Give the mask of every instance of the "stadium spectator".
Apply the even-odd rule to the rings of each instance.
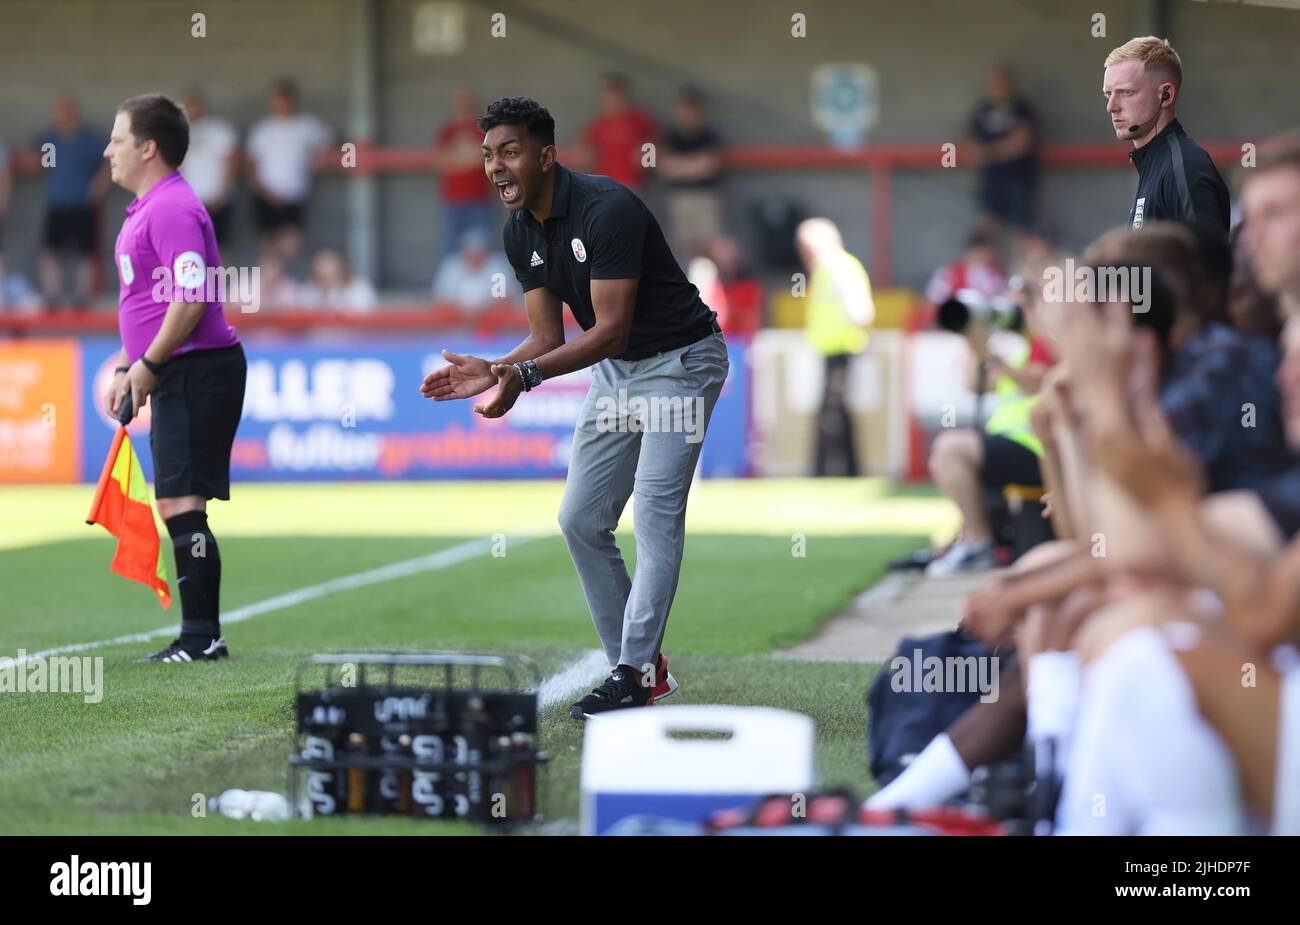
[[[330,128],[318,117],[298,111],[298,94],[295,84],[280,78],[272,87],[269,99],[269,115],[254,125],[247,138],[248,173],[254,196],[255,217],[262,240],[263,261],[273,254],[288,266],[302,249],[305,207],[311,191],[314,169],[322,163],[332,136]]]
[[[0,142],[0,312],[9,309],[34,311],[40,307],[41,303],[40,295],[22,274],[10,269],[6,264],[5,246],[6,221],[12,190],[12,177],[7,152],[4,145]]]
[[[631,103],[628,80],[620,74],[611,74],[606,79],[601,94],[601,113],[587,124],[581,134],[577,147],[577,156],[582,168],[611,178],[634,190],[641,190],[646,174],[644,145],[658,142],[659,127],[650,114]]]
[[[827,218],[813,218],[800,223],[796,233],[796,247],[809,274],[805,331],[808,341],[824,360],[823,396],[817,422],[813,476],[859,476],[854,428],[848,403],[849,367],[853,358],[865,349],[875,312],[869,277],[861,262],[844,248],[839,229]]]
[[[696,88],[686,88],[680,94],[674,110],[674,122],[665,135],[659,160],[659,168],[669,185],[667,208],[673,248],[679,258],[690,259],[700,254],[706,245],[722,233],[723,213],[720,187],[722,176],[722,145],[718,134],[706,121],[703,95]]]
[[[1032,107],[1019,95],[1014,77],[1007,65],[998,65],[989,72],[987,97],[979,103],[970,117],[962,145],[979,171],[979,203],[984,215],[1001,225],[1023,229],[1029,227],[1035,219],[1035,200],[1038,175],[1037,152],[1037,117]]]
[[[520,301],[522,297],[508,263],[499,251],[489,250],[487,235],[481,230],[474,230],[463,236],[459,250],[442,261],[433,283],[433,299],[435,303],[449,303],[466,312],[479,312],[497,299]]]
[[[983,494],[988,489],[999,490],[1008,485],[1042,486],[1043,477],[1039,462],[1044,447],[1030,426],[1030,415],[1046,373],[1057,360],[1052,327],[1043,323],[1043,266],[1026,266],[1012,295],[1019,304],[1030,333],[1028,338],[1003,331],[996,350],[987,325],[970,324],[964,332],[973,362],[969,383],[977,392],[990,382],[998,403],[986,421],[977,421],[974,427],[945,429],[934,438],[929,460],[929,473],[944,494],[958,506],[962,516],[962,529],[948,550],[927,566],[927,575],[938,576],[990,568],[996,564],[995,542]]]
[[[45,228],[40,260],[41,287],[46,304],[52,307],[65,304],[85,305],[91,295],[94,253],[97,245],[99,212],[107,192],[109,177],[103,154],[106,137],[82,124],[78,104],[72,97],[64,95],[53,103],[51,126],[37,139],[38,156],[46,177],[46,206]],[[74,257],[74,284],[69,299],[65,301],[64,270],[59,259],[69,251]]]
[[[239,157],[238,134],[230,122],[210,114],[203,91],[194,87],[186,95],[183,105],[190,127],[190,146],[184,161],[179,169],[209,213],[218,242],[223,245],[228,241]]]
[[[299,304],[305,308],[319,308],[352,312],[366,312],[374,309],[377,303],[376,293],[370,282],[353,274],[347,258],[339,251],[329,248],[320,250],[313,258],[310,276],[299,292]]]
[[[751,267],[746,263],[746,253],[734,236],[721,234],[706,245],[706,254],[716,266],[723,284],[729,286],[736,283],[752,281],[756,279]]]
[[[745,253],[735,238],[729,235],[721,235],[706,244],[704,254],[714,266],[725,300],[714,308],[719,314],[719,325],[727,332],[752,334],[762,326],[765,294],[760,280],[755,276],[746,262]]]
[[[469,232],[490,230],[493,218],[491,198],[492,188],[484,173],[481,147],[483,136],[477,125],[477,105],[472,90],[460,87],[452,94],[452,117],[438,129],[432,159],[433,166],[440,176],[441,204],[441,260],[459,251],[462,236]]]
[[[302,283],[288,273],[284,262],[275,254],[268,254],[262,258],[258,269],[258,287],[255,300],[240,306],[241,313],[252,313],[263,310],[296,309],[301,307]]]
[[[948,299],[961,289],[973,289],[990,299],[1005,290],[1006,280],[999,261],[996,235],[989,229],[982,226],[971,231],[967,239],[964,251],[957,260],[936,270],[927,285],[925,292],[928,300],[937,305]]]

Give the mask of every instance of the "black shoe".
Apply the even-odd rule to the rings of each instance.
[[[617,668],[604,683],[571,706],[570,717],[576,719],[585,719],[601,713],[632,707],[652,706],[654,702],[652,691],[639,683],[636,675]]]
[[[179,638],[173,641],[168,647],[147,657],[143,662],[152,663],[177,663],[216,660],[229,655],[228,647],[223,637],[208,640],[206,646],[203,642],[193,643],[185,643]]]

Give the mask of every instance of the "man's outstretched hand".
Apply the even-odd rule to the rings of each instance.
[[[496,384],[498,380],[487,361],[478,357],[454,354],[444,349],[441,354],[449,364],[428,374],[421,385],[421,394],[436,401],[468,398],[481,393]]]
[[[512,364],[492,364],[490,370],[494,377],[494,382],[499,381],[499,387],[495,398],[486,405],[475,405],[473,410],[486,418],[495,418],[503,416],[512,408],[519,395],[523,390],[523,380],[518,370]]]

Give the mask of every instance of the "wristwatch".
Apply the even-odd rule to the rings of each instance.
[[[534,360],[526,360],[514,364],[516,370],[520,373],[525,391],[529,391],[541,383],[544,378],[543,374]]]
[[[158,376],[162,374],[164,364],[154,362],[148,359],[147,356],[141,355],[140,361],[153,375]]]

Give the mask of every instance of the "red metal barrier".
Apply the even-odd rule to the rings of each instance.
[[[759,145],[730,147],[724,154],[724,165],[730,169],[765,171],[863,169],[870,171],[869,200],[872,234],[871,272],[877,286],[892,285],[891,219],[892,207],[891,179],[893,170],[943,170],[943,142],[926,144],[879,144],[846,150],[817,146]],[[1040,161],[1046,168],[1130,168],[1129,145],[1116,143],[1045,145],[1040,148]],[[431,172],[429,149],[422,148],[385,148],[361,142],[357,147],[355,171],[360,175]],[[1242,154],[1241,144],[1223,142],[1204,145],[1213,159],[1220,164],[1236,162]],[[957,168],[962,167],[958,151]]]
[[[880,144],[845,150],[816,146],[766,145],[733,146],[724,153],[724,165],[733,170],[769,171],[858,169],[870,171],[868,191],[872,233],[871,271],[874,284],[881,288],[892,284],[891,221],[892,197],[892,173],[897,170],[943,170],[943,142],[924,144]],[[352,177],[391,174],[432,174],[431,149],[422,147],[383,147],[364,141],[356,143],[355,167],[331,166],[327,171]],[[1048,168],[1129,168],[1129,145],[1117,143],[1045,145],[1040,148],[1041,164]],[[0,330],[69,330],[64,321],[41,316],[13,319],[0,316]],[[1238,162],[1242,151],[1241,143],[1219,142],[1204,146],[1219,165]],[[425,323],[428,310],[395,311],[395,315],[414,327],[437,326]],[[26,152],[15,154],[14,163],[21,173],[40,170],[39,159]],[[287,327],[289,313],[280,312],[272,316],[275,327]],[[361,316],[367,322],[356,327],[374,327],[380,314],[385,312]],[[350,327],[341,315],[332,315],[331,327]],[[61,313],[64,320],[80,313]],[[253,322],[253,330],[265,322]],[[960,150],[956,167],[961,168]]]
[[[270,309],[246,313],[233,306],[226,309],[227,319],[241,332],[317,333],[324,330],[352,330],[378,333],[469,328],[485,336],[492,336],[502,331],[527,329],[527,319],[522,306],[511,305],[488,309],[476,315],[449,305],[393,306],[362,313],[354,312],[290,309]],[[112,309],[54,311],[22,315],[0,315],[0,331],[15,334],[116,334],[118,330],[117,314]]]

